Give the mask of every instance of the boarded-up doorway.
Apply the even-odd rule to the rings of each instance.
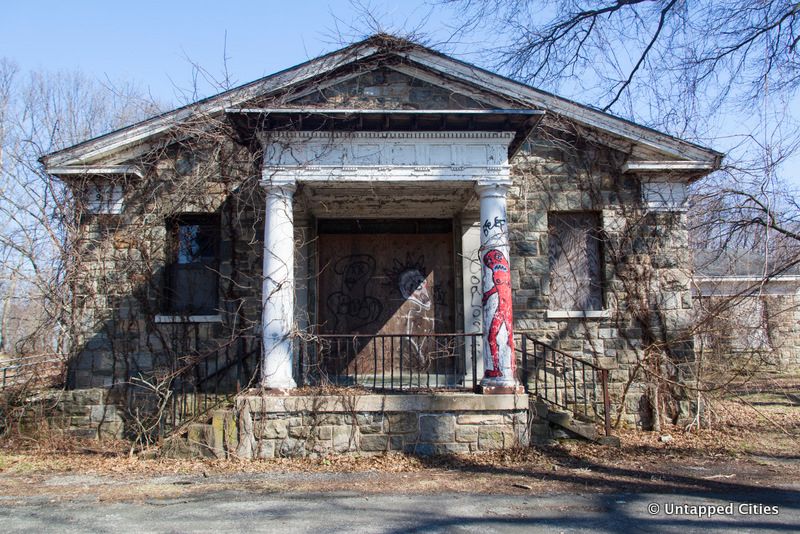
[[[325,370],[330,374],[343,375],[387,373],[394,375],[403,366],[406,371],[456,373],[456,356],[451,340],[437,338],[434,334],[453,333],[455,324],[454,263],[452,224],[450,220],[398,220],[390,221],[358,220],[327,220],[318,222],[318,285],[317,316],[320,334],[346,335],[352,338],[332,338],[326,352]],[[354,342],[352,335],[361,335]]]

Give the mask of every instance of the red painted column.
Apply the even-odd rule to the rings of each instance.
[[[507,219],[506,214],[506,197],[511,182],[505,181],[478,183],[476,187],[480,200],[481,228],[481,245],[479,253],[482,269],[483,298],[483,351],[484,375],[480,383],[482,390],[487,393],[492,392],[508,393],[516,390],[519,385],[516,376],[513,334],[512,292]]]

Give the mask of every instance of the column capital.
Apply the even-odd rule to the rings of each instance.
[[[261,187],[265,189],[268,193],[272,192],[285,195],[290,196],[297,190],[297,183],[295,180],[279,179],[270,178],[268,179],[262,179],[259,183]]]
[[[505,197],[512,184],[511,180],[494,180],[490,181],[484,180],[476,182],[475,187],[476,192],[482,197],[491,196],[500,196]]]

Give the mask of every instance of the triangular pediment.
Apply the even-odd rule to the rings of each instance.
[[[350,75],[316,87],[301,96],[289,99],[289,103],[296,106],[364,109],[400,109],[441,110],[487,109],[496,107],[465,94],[443,84],[436,84],[391,68],[379,66],[368,71]]]

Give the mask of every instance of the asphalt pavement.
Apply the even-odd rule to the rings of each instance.
[[[0,531],[7,533],[109,533],[294,532],[428,533],[433,532],[658,532],[800,532],[800,490],[756,489],[748,492],[722,494],[608,493],[540,495],[434,494],[391,494],[367,495],[359,493],[264,493],[252,491],[221,491],[168,499],[139,500],[128,502],[100,502],[90,495],[57,502],[42,496],[29,497],[23,501],[0,496]]]

